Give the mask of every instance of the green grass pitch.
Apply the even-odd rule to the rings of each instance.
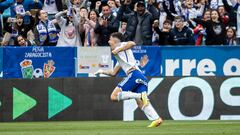
[[[217,120],[203,121],[171,121],[165,120],[161,126],[157,128],[149,128],[145,127],[149,124],[149,121],[136,121],[132,122],[114,121],[85,121],[63,122],[24,122],[4,123],[0,123],[0,135],[240,135],[240,121],[221,121]]]

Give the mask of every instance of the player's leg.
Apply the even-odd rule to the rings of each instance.
[[[140,93],[136,93],[129,91],[122,90],[122,88],[118,87],[116,87],[113,91],[110,97],[111,100],[114,101],[118,101],[125,100],[134,99],[141,98],[141,94]]]
[[[139,99],[136,99],[136,101],[138,105],[138,106],[145,114],[151,118],[153,119],[151,120],[156,120],[160,118],[159,116],[153,107],[150,103],[149,99],[147,98],[149,97],[145,97],[148,99],[148,104],[146,105],[142,99],[143,98]],[[140,85],[137,89],[137,92],[144,93],[146,93],[146,88],[148,88],[144,85]]]
[[[123,100],[134,99],[141,98],[141,93],[137,93],[130,91],[134,89],[139,86],[138,85],[135,81],[135,78],[133,74],[132,73],[127,76],[127,77],[123,79],[113,91],[110,97],[112,101],[119,101]]]
[[[144,98],[147,100],[147,104],[143,102],[146,102],[146,101],[143,100],[143,96],[143,94],[140,95],[142,95],[141,98],[142,99],[136,99],[136,101],[138,105],[138,106],[144,113],[146,115],[152,119],[153,120],[151,124],[147,127],[156,127],[160,125],[163,121],[156,111],[151,104],[147,96],[147,95],[148,94],[144,95],[145,96]],[[139,93],[147,93],[147,86],[145,85],[141,85],[135,89],[137,90],[136,91]]]
[[[118,87],[116,87],[111,94],[110,99],[113,101],[118,101],[118,95],[122,90]]]
[[[136,99],[137,104],[140,109],[144,112],[144,114],[151,118],[153,120],[150,125],[147,126],[150,127],[157,127],[161,124],[162,124],[163,121],[161,117],[159,117],[159,116],[153,107],[150,103],[146,106],[144,106],[143,101],[140,99]]]

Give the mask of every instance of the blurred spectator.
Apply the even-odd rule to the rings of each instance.
[[[116,5],[115,0],[108,0],[107,4],[109,5],[112,13],[116,18],[118,10],[118,9]]]
[[[79,22],[77,20],[76,14],[74,9],[73,8],[69,10],[71,11],[65,10],[60,12],[55,15],[55,16],[59,25],[61,29],[59,37],[57,44],[57,46],[81,46],[82,44],[80,37],[79,30]],[[67,15],[66,19],[62,17],[64,16],[62,15]]]
[[[218,6],[218,11],[220,15],[220,17],[222,21],[225,25],[228,25],[229,21],[229,17],[226,11],[224,6],[222,5],[220,6]]]
[[[169,40],[170,36],[170,32],[172,27],[172,22],[169,20],[165,20],[163,23],[163,27],[160,31],[159,27],[159,23],[154,23],[153,26],[154,29],[159,36],[158,46],[159,45],[169,45],[170,43],[169,44],[170,38]]]
[[[127,22],[124,22],[124,21],[120,23],[120,25],[119,32],[123,34],[124,35],[126,31],[127,26]]]
[[[77,20],[80,20],[80,12],[81,4],[81,0],[68,0],[67,6],[69,11],[70,10],[71,10],[72,7],[75,11],[76,13]]]
[[[83,32],[85,34],[84,45],[85,46],[92,46],[90,47],[96,46],[96,42],[98,38],[98,36],[94,31],[95,26],[96,28],[97,19],[99,16],[96,10],[91,10],[88,15],[86,13],[85,16],[82,18],[86,21],[82,24],[81,28],[83,29],[80,29],[81,33]]]
[[[73,0],[69,1],[73,4],[73,7],[76,11],[76,9],[80,9],[78,11],[80,10],[81,6],[81,0]],[[86,1],[87,0],[85,0],[85,1]]]
[[[25,16],[25,12],[26,12],[25,8],[23,4],[24,0],[16,0],[11,6],[11,16],[13,19],[16,15],[17,14],[21,14],[19,15]]]
[[[154,1],[156,0],[148,0],[148,2],[144,5],[147,5],[147,9],[146,7],[147,11],[149,11],[152,15],[154,20],[158,19],[159,17],[159,11],[154,5]]]
[[[84,41],[85,39],[85,34],[83,29],[83,25],[85,24],[87,16],[88,16],[88,11],[86,7],[81,7],[80,10],[79,14],[80,16],[79,15],[80,24],[79,22],[80,27],[79,28],[81,39],[81,41]]]
[[[118,9],[121,7],[121,0],[115,0],[116,5]]]
[[[90,5],[88,5],[89,0],[71,0],[74,6],[76,6],[78,8],[84,7],[87,8],[89,7],[90,9]]]
[[[55,14],[63,10],[63,5],[62,0],[41,0],[42,4],[43,2],[43,7],[42,9],[47,12],[49,16],[49,20],[51,20],[55,19]]]
[[[0,41],[2,41],[3,35],[3,24],[4,26],[3,22],[4,24],[3,19],[3,14],[2,14],[5,10],[5,9],[9,8],[14,1],[15,0],[1,0],[0,5]]]
[[[170,0],[170,2],[166,1],[161,1],[159,4],[160,15],[162,15],[158,18],[160,19],[161,18],[166,19],[170,19],[168,20],[174,21],[175,16],[177,16],[177,14],[173,0]],[[158,21],[160,22],[160,25],[164,23],[161,23],[161,21],[164,21],[162,20]],[[166,17],[163,16],[167,15],[166,16]]]
[[[168,1],[164,1],[162,5],[164,9],[168,16],[168,19],[172,21],[173,21],[176,16],[180,16],[184,18],[185,21],[187,21],[191,18],[194,18],[201,17],[204,11],[206,3],[206,1],[204,0],[197,1],[195,5],[193,0],[176,1],[174,0],[169,0],[169,9],[166,3]]]
[[[32,17],[34,17],[35,17],[37,10],[42,9],[43,5],[43,3],[39,0],[24,0],[23,4],[27,13],[29,11],[31,13]],[[32,23],[32,19],[31,21],[32,18],[30,18],[30,16],[25,15],[24,18],[24,24],[32,25],[34,25],[29,23]],[[32,39],[30,41],[32,44]]]
[[[42,5],[41,1],[37,0],[16,0],[15,3],[12,4],[10,8],[11,13],[11,17],[14,18],[16,17],[16,14],[19,14],[23,16],[24,18],[24,22],[25,24],[29,24],[30,22],[30,18],[27,16],[25,16],[26,12],[29,11],[34,8],[39,9],[43,8],[42,7]]]
[[[24,0],[24,3],[22,4],[27,5],[26,8],[27,11],[30,11],[32,9],[42,9],[43,5],[42,1],[40,0]]]
[[[234,27],[238,28],[236,30],[237,43],[240,44],[240,17],[239,19],[240,14],[240,10],[239,3],[240,5],[240,0],[231,0],[231,4],[229,4],[227,0],[222,0],[225,8],[226,10],[229,14],[229,21],[228,26]]]
[[[226,30],[227,28],[226,41],[227,39],[226,43],[227,41],[226,45],[233,46],[237,45],[236,34],[236,27],[227,27]]]
[[[84,22],[86,21],[86,18],[84,17],[88,16],[88,11],[86,7],[81,7],[80,10],[79,14],[80,16],[81,21]]]
[[[179,16],[183,17],[185,21],[189,20],[190,18],[194,18],[201,17],[204,11],[205,7],[205,0],[201,0],[199,4],[195,5],[194,4],[193,0],[188,0],[180,1],[170,0],[169,5],[170,3],[170,10],[168,9],[165,0],[163,3],[163,7],[166,12],[170,18],[168,19],[173,20],[175,16]]]
[[[238,10],[236,10],[237,12],[237,22],[236,20],[237,24],[237,44],[240,44],[240,5],[239,7],[240,3],[240,0],[237,0],[237,3],[234,8]]]
[[[164,9],[163,7],[163,3],[161,0],[158,4],[159,14],[159,29],[162,29],[163,27],[163,23],[167,18],[167,14]]]
[[[1,44],[3,37],[3,20],[2,17],[3,19],[1,12],[0,14],[0,44]]]
[[[102,3],[100,2],[102,1],[96,1],[95,5],[95,9],[99,14],[100,12],[100,7]]]
[[[140,1],[137,4],[137,11],[128,13],[130,11],[128,10],[127,9],[127,5],[128,7],[131,3],[128,2],[128,0],[125,0],[124,5],[121,6],[118,13],[118,19],[122,21],[127,20],[127,28],[125,34],[124,33],[125,40],[132,40],[136,42],[136,44],[141,45],[151,45],[152,43],[152,26],[154,19],[151,13],[150,13],[146,10],[144,2]],[[153,5],[152,8],[154,8]],[[151,10],[154,11],[156,10]]]
[[[158,27],[159,29],[159,21],[157,20],[155,20],[153,24],[153,30],[152,41],[152,45],[159,45],[159,39],[160,41],[159,37],[160,39],[159,35],[154,28],[154,27]]]
[[[106,4],[107,5],[102,5],[102,10],[103,16],[98,19],[95,29],[95,33],[99,34],[99,37],[97,41],[97,45],[100,46],[108,46],[108,41],[110,37],[111,33],[116,32],[117,32],[119,27],[119,23],[117,19],[111,14],[110,6]]]
[[[44,4],[40,1],[42,0],[24,0],[23,4],[26,11],[31,11],[33,9],[42,9],[43,5]]]
[[[31,46],[32,45],[30,41],[26,39],[21,35],[20,35],[16,36],[16,37],[14,41],[14,45],[17,46],[21,46],[22,47],[27,46]]]
[[[73,5],[68,5],[68,9],[69,11],[72,6],[76,12],[77,20],[80,20],[80,9],[84,8],[84,9],[88,10],[87,4],[88,2],[88,0],[71,0],[71,3],[69,4],[73,3],[71,4]]]
[[[169,38],[170,41],[168,42],[172,45],[194,45],[195,41],[194,40],[192,28],[191,30],[188,26],[184,25],[184,19],[179,16],[177,16],[174,21],[175,25],[173,29],[171,30]]]
[[[58,35],[57,30],[54,24],[48,19],[48,15],[46,11],[42,10],[39,10],[36,15],[36,20],[37,18],[36,24],[34,29],[35,41],[36,44],[42,46],[55,46],[57,43],[58,39]]]
[[[17,35],[21,35],[25,38],[27,38],[33,42],[33,38],[28,36],[29,32],[33,33],[32,32],[31,29],[32,29],[34,24],[34,20],[29,11],[28,12],[27,10],[26,15],[30,17],[30,23],[28,25],[24,24],[23,20],[23,16],[21,14],[17,14],[16,17],[17,18],[8,18],[8,20],[5,26],[6,34],[5,32],[4,38],[2,44],[3,45],[13,45],[13,42],[15,38]]]
[[[207,35],[206,33],[206,29],[200,24],[199,24],[194,28],[193,32],[194,30],[195,44],[195,45],[199,46],[201,45],[205,45],[206,35]],[[204,21],[207,21],[211,19],[210,15],[211,11],[210,10],[206,10],[204,13],[203,18]]]
[[[227,0],[222,0],[223,4],[223,5],[225,9],[228,14],[227,18],[228,17],[229,17],[228,26],[233,26],[237,27],[237,20],[238,8],[240,1],[240,0],[235,0],[237,1],[233,0],[230,0],[235,2],[230,4],[232,5],[229,4]]]
[[[185,3],[185,7],[187,8],[182,9],[182,13],[184,17],[185,20],[189,20],[191,18],[196,18],[202,16],[204,11],[205,5],[205,0],[201,0],[200,6],[197,10],[194,6],[193,0],[186,0]]]
[[[31,44],[35,44],[34,41],[39,45],[55,45],[58,39],[57,32],[61,31],[60,36],[59,44],[64,45],[74,45],[68,41],[73,41],[72,36],[76,35],[78,39],[77,45],[81,44],[81,40],[85,46],[103,46],[108,45],[108,38],[111,33],[118,31],[124,34],[125,40],[133,40],[139,45],[149,45],[156,44],[161,45],[190,43],[185,40],[186,36],[185,32],[189,34],[192,28],[193,30],[195,42],[190,41],[196,45],[234,45],[240,42],[240,6],[240,0],[0,0],[0,13],[4,13],[2,19],[2,14],[0,14],[0,39],[2,45],[13,45],[15,37],[20,35],[25,39],[31,42]],[[62,25],[61,30],[57,26],[57,31],[55,31],[55,25],[58,26],[55,18],[55,14],[62,12],[65,5],[67,5],[68,10],[73,8],[75,9],[77,18],[71,17],[66,18],[65,13],[58,16],[58,23]],[[31,30],[34,24],[33,18],[35,15],[36,9],[43,9],[49,13],[47,20],[41,20],[42,17],[37,15],[37,19],[41,19],[35,23],[37,27],[34,27],[35,36]],[[171,27],[171,22],[173,22],[176,16],[182,17],[185,21],[190,20],[188,23],[184,22],[181,29],[181,22],[174,24],[173,30]],[[97,9],[97,11],[90,10],[90,4],[93,9]],[[30,10],[32,16],[28,16]],[[8,20],[6,16],[12,16]],[[122,26],[118,27],[120,21]],[[99,13],[101,17],[98,17]]]
[[[0,3],[0,12],[3,13],[5,9],[9,8],[15,1],[16,0],[1,0]]]
[[[95,10],[91,10],[88,15],[88,18],[86,15],[86,20],[83,26],[84,27],[82,27],[85,32],[85,35],[84,46],[90,46],[92,47],[97,45],[98,34],[95,33],[94,30],[96,26],[98,17],[99,17],[98,12]]]
[[[201,19],[194,19],[192,20],[206,28],[206,34],[207,32],[206,41],[206,45],[222,45],[226,44],[226,27],[222,21],[220,17],[220,15],[218,11],[216,10],[212,10],[211,13],[211,20],[209,20],[205,21]]]

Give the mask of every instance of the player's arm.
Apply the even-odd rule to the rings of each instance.
[[[127,50],[131,48],[136,45],[136,43],[132,41],[128,41],[127,43],[119,47],[118,47],[112,51],[113,54],[117,54],[119,52]]]
[[[103,70],[101,69],[96,72],[95,75],[102,74],[103,74],[114,77],[115,76],[116,76],[119,71],[120,71],[121,67],[122,66],[116,65],[113,70]]]

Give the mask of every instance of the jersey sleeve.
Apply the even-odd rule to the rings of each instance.
[[[119,45],[114,49],[117,49],[127,44],[127,42],[121,42],[120,45]]]

